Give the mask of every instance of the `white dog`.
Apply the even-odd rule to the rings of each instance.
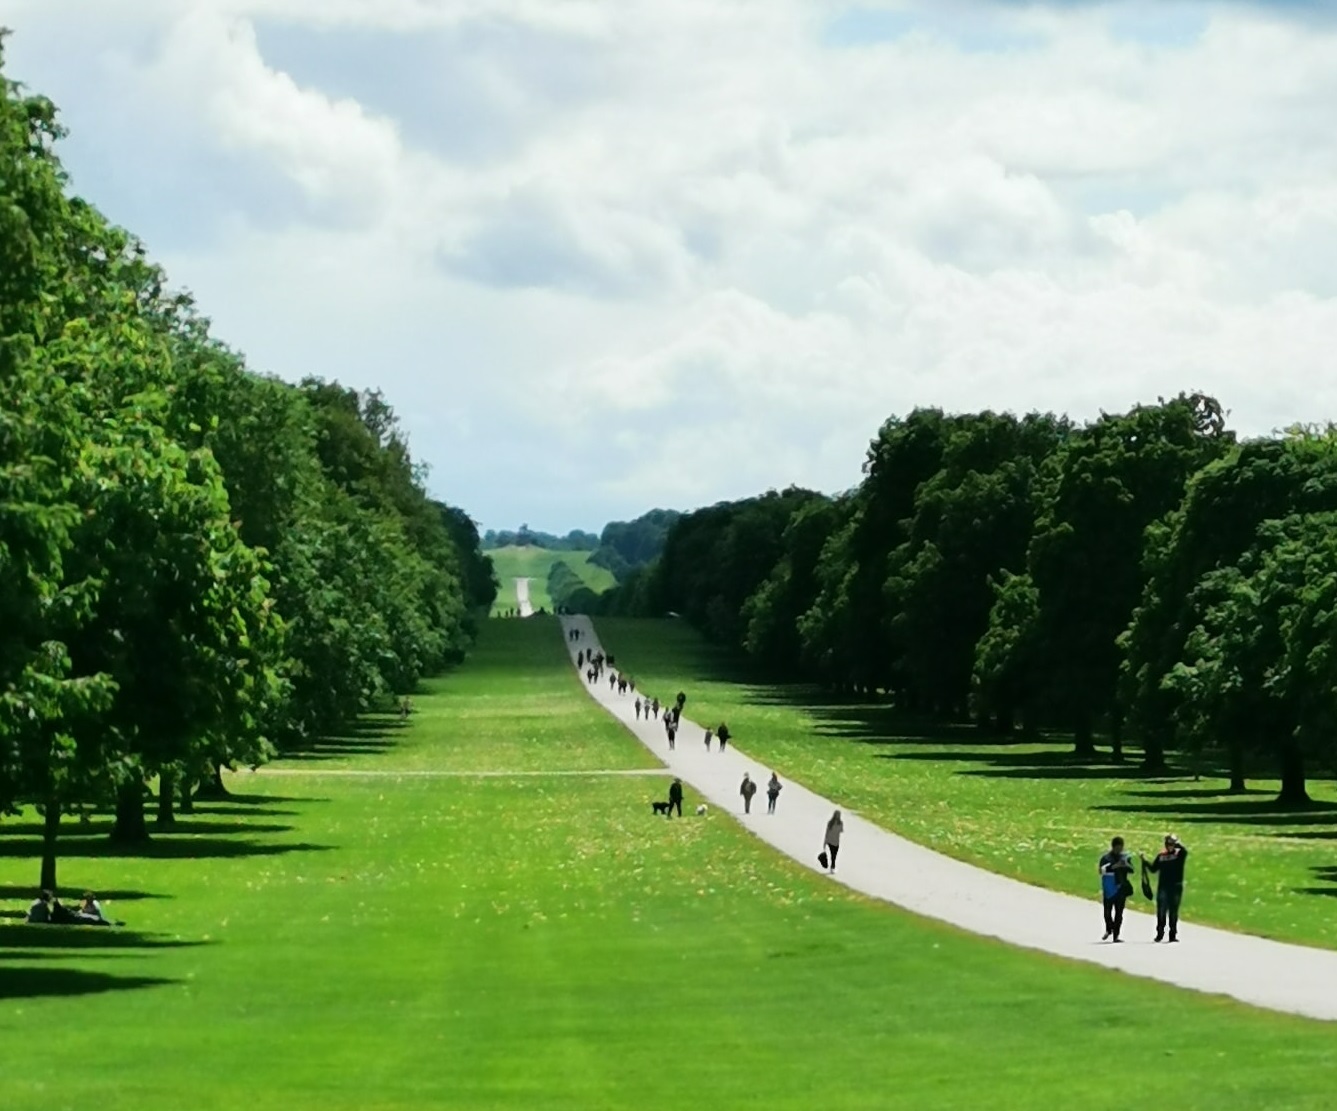
[[[704,816],[708,813],[708,808],[706,804],[702,803],[697,806],[696,811],[697,816]]]

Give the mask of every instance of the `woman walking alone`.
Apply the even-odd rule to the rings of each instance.
[[[777,774],[773,772],[768,783],[767,790],[767,800],[768,806],[767,813],[773,815],[775,812],[777,802],[782,786]]]
[[[826,853],[828,860],[828,874],[834,874],[836,867],[836,861],[843,831],[843,823],[840,810],[836,809],[826,827],[824,840]]]

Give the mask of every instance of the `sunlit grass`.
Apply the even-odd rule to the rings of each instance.
[[[238,798],[205,808],[191,834],[163,839],[156,859],[98,855],[92,839],[62,863],[66,883],[122,892],[110,901],[136,934],[0,926],[0,1089],[14,1106],[116,1110],[570,1109],[675,1106],[710,1108],[1123,1108],[1139,1063],[1155,1098],[1179,1109],[1326,1108],[1337,1045],[1331,1028],[977,940],[858,897],[773,853],[722,813],[669,821],[651,815],[647,800],[663,795],[667,776],[347,777],[314,762],[288,765],[301,775],[234,777]],[[345,757],[344,770],[384,770],[410,757],[421,770],[454,770],[463,737],[528,771],[579,748],[593,723],[560,654],[539,651],[542,624],[497,622],[529,631],[488,638],[475,660],[423,697],[394,749]],[[489,698],[502,713],[531,697],[559,702],[551,733],[516,749],[484,718]],[[0,824],[0,888],[12,914],[36,868],[31,830]],[[128,946],[66,949],[64,942],[115,939]],[[610,759],[626,740],[614,727],[601,755]]]
[[[1149,780],[1136,773],[1136,751],[1124,766],[1075,764],[1068,756],[1071,744],[998,744],[998,738],[970,729],[929,738],[880,705],[839,705],[814,690],[751,683],[740,677],[738,661],[705,643],[684,622],[599,619],[599,636],[648,691],[690,691],[689,711],[703,721],[727,720],[737,745],[787,775],[896,831],[955,856],[1038,884],[1097,898],[1095,862],[1113,834],[1123,834],[1132,849],[1152,855],[1166,832],[1176,832],[1191,848],[1184,921],[1201,921],[1285,939],[1337,947],[1337,786],[1326,780],[1310,784],[1317,807],[1305,812],[1278,813],[1268,808],[1278,784],[1262,780],[1249,785],[1257,794],[1228,797],[1224,780],[1180,775]]]

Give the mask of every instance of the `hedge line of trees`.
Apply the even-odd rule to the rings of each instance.
[[[531,530],[528,525],[522,524],[518,530],[487,530],[482,539],[482,547],[486,550],[515,546],[530,546],[556,551],[593,551],[599,546],[600,540],[595,534],[576,529],[561,537],[546,532]]]
[[[661,554],[670,529],[682,515],[678,510],[653,509],[631,521],[610,522],[604,528],[599,539],[599,545],[588,562],[610,570],[617,582],[623,582],[638,569],[651,563]]]
[[[859,487],[835,498],[795,488],[695,511],[671,529],[661,560],[605,599],[605,612],[644,614],[680,613],[717,641],[740,647],[776,677],[803,677],[851,692],[878,693],[915,712],[975,722],[1000,731],[1071,730],[1078,754],[1091,756],[1100,735],[1120,761],[1126,737],[1140,745],[1146,769],[1164,769],[1169,750],[1212,755],[1228,764],[1233,787],[1243,789],[1246,769],[1265,766],[1280,772],[1284,801],[1303,802],[1309,768],[1331,768],[1337,713],[1337,432],[1332,428],[1299,427],[1269,438],[1238,442],[1216,400],[1195,393],[1105,416],[1085,426],[1048,414],[948,414],[929,408],[887,421],[870,447]]]
[[[62,134],[52,104],[5,81],[0,92],[0,815],[34,803],[45,817],[42,886],[55,887],[57,837],[62,813],[114,804],[116,838],[147,837],[146,786],[158,781],[157,822],[168,826],[202,788],[221,787],[220,767],[263,762],[274,751],[338,729],[380,698],[412,689],[421,675],[460,658],[497,588],[473,523],[463,512],[430,500],[390,408],[381,397],[310,379],[296,387],[248,371],[241,357],[216,340],[188,297],[171,292],[140,244],[70,192],[54,148]]]

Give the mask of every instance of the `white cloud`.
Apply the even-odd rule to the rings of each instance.
[[[81,48],[116,64],[89,65],[74,80],[54,45],[44,55],[74,121],[84,98],[161,105],[175,141],[286,182],[301,202],[279,220],[256,199],[217,202],[194,217],[219,229],[211,241],[167,252],[178,280],[195,287],[225,336],[276,369],[382,385],[409,415],[420,452],[437,463],[444,491],[498,524],[545,504],[564,528],[656,503],[688,504],[792,481],[838,489],[855,481],[866,438],[888,414],[919,404],[1065,409],[1081,417],[1192,387],[1217,392],[1246,431],[1337,416],[1337,381],[1324,371],[1337,335],[1337,143],[1329,122],[1337,94],[1337,36],[1327,23],[1288,19],[1263,6],[1201,4],[1202,27],[1164,41],[1113,26],[1111,5],[1009,6],[898,7],[907,32],[836,48],[824,36],[835,9],[817,0],[340,0],[65,0],[50,6],[0,1],[0,20],[41,39],[78,13],[100,28]],[[278,23],[316,58],[332,36],[378,36],[367,58],[377,106],[266,56],[264,28]],[[460,127],[504,131],[504,141],[438,147],[419,141],[435,110]],[[398,101],[397,34],[416,72]],[[452,78],[431,101],[433,64]],[[23,77],[41,85],[38,46]],[[100,182],[78,182],[96,200]]]

